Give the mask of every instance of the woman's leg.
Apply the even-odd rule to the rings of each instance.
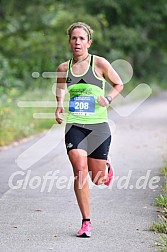
[[[73,149],[68,152],[68,154],[69,158],[72,165],[75,178],[74,183],[74,189],[78,203],[83,219],[89,219],[90,217],[90,197],[88,179],[88,170],[87,159],[87,155],[86,151],[79,149]]]
[[[88,165],[91,178],[92,182],[97,185],[104,184],[107,180],[107,173],[108,175],[107,171],[106,164],[107,161],[106,160],[91,158],[92,157],[88,157]]]
[[[109,150],[111,142],[111,132],[108,123],[100,123],[90,126],[92,130],[91,134],[89,134],[87,138],[88,146],[88,167],[92,181],[97,185],[105,183],[108,179],[108,169],[107,165],[108,161],[107,162]]]

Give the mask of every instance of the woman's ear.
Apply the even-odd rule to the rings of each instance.
[[[88,47],[86,48],[90,48],[90,47],[92,43],[92,39],[88,40]]]

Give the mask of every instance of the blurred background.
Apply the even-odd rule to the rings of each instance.
[[[132,0],[105,0],[101,1],[93,0],[86,0],[82,1],[74,0],[27,0],[23,1],[13,0],[0,0],[0,108],[0,147],[12,142],[37,133],[49,128],[55,123],[54,118],[37,119],[33,118],[33,113],[41,112],[46,113],[54,113],[55,107],[35,107],[21,108],[16,104],[20,101],[55,101],[54,93],[52,91],[55,80],[50,78],[42,78],[42,72],[55,72],[59,64],[67,60],[72,56],[68,46],[68,38],[65,32],[71,23],[79,21],[88,23],[94,31],[94,40],[89,52],[104,57],[111,63],[118,59],[123,59],[129,62],[133,68],[133,77],[128,85],[125,84],[124,95],[128,94],[132,89],[140,83],[148,83],[151,87],[154,93],[167,89],[167,0],[161,0],[157,1],[149,0],[140,0],[136,1]]]

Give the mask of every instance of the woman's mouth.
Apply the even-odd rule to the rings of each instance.
[[[82,49],[77,47],[76,46],[75,51],[80,51]]]

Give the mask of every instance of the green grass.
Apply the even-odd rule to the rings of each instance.
[[[51,101],[55,102],[55,98],[52,92],[50,86],[45,89],[38,89],[26,91],[24,95],[18,96],[10,96],[4,95],[1,100],[0,105],[1,108],[0,113],[0,146],[6,145],[12,142],[35,134],[44,130],[52,127],[55,122],[54,118],[48,119],[49,118],[41,119],[36,119],[32,117],[34,113],[55,113],[55,107],[41,107],[43,108],[35,107],[18,107],[18,102],[23,101]],[[56,107],[56,102],[55,105]]]
[[[155,200],[155,205],[161,207],[165,207],[163,208],[167,207],[167,195],[165,194],[160,194]]]
[[[160,239],[162,243],[162,249],[161,247],[160,252],[167,252],[167,236],[163,235],[160,237]]]
[[[163,174],[167,179],[167,165],[165,166],[161,169],[162,176]]]
[[[155,199],[154,204],[158,207],[160,208],[160,213],[158,217],[159,217],[160,221],[154,222],[151,227],[150,230],[155,232],[163,234],[163,235],[160,236],[161,243],[160,246],[160,252],[167,252],[167,194],[164,192],[167,192],[167,165],[165,165],[161,170],[162,175],[165,177],[165,181],[164,185],[163,194],[161,194]]]
[[[164,213],[161,213],[164,215],[159,215],[159,217],[161,221],[157,222],[154,222],[152,225],[151,230],[156,232],[159,233],[167,234],[167,208]]]

